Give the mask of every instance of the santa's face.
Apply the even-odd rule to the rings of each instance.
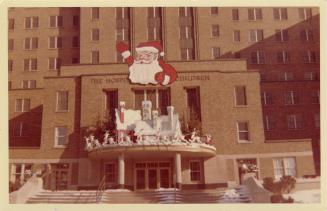
[[[156,53],[149,51],[138,51],[136,56],[135,58],[135,62],[138,63],[145,64],[149,64],[153,62],[153,61],[157,59],[157,53]]]

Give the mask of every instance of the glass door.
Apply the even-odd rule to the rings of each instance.
[[[146,185],[145,180],[145,169],[136,169],[136,189],[144,189],[146,188],[145,183]]]
[[[169,188],[170,184],[169,183],[170,176],[169,178],[169,170],[168,168],[166,169],[160,169],[160,188]]]
[[[151,189],[157,189],[157,169],[148,169],[148,188]]]

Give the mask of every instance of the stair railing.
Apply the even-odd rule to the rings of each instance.
[[[99,184],[96,192],[96,197],[95,199],[96,203],[99,203],[101,200],[104,192],[106,188],[106,176],[104,175]]]

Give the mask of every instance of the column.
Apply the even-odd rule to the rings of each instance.
[[[118,158],[118,188],[123,189],[125,188],[125,169],[124,154],[120,154]]]
[[[180,153],[176,153],[175,158],[175,163],[176,179],[176,185],[175,187],[179,189],[181,189],[182,185],[181,167],[181,155]]]
[[[25,164],[21,164],[21,169],[20,182],[23,183],[24,181],[24,180],[25,174],[24,176],[25,172]]]

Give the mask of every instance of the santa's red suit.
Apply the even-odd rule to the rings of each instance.
[[[158,56],[151,61],[144,63],[139,60],[135,60],[131,54],[128,47],[125,43],[121,42],[117,43],[117,51],[121,54],[124,59],[126,64],[128,64],[130,73],[129,78],[132,83],[149,84],[156,84],[167,85],[172,83],[177,79],[177,74],[175,68],[170,65],[166,63],[159,57],[164,55],[160,42],[156,41],[152,41],[154,42],[150,42],[140,43],[136,48],[136,52],[148,52],[157,54]]]

